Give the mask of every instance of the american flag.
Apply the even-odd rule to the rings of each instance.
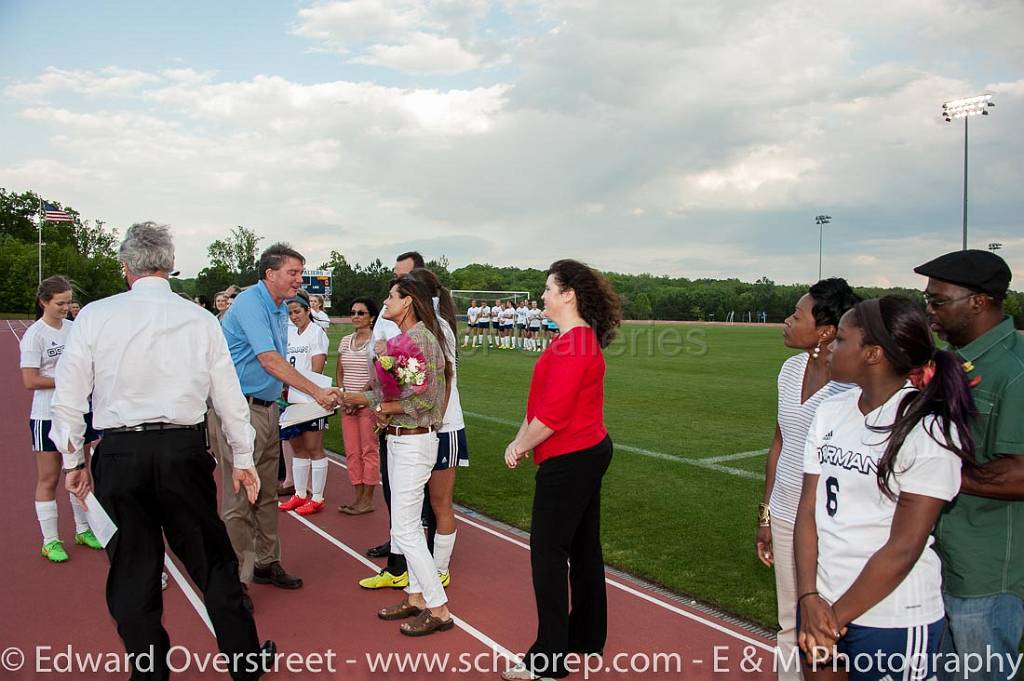
[[[50,203],[43,201],[42,204],[44,219],[51,222],[74,222],[74,218],[69,213]]]

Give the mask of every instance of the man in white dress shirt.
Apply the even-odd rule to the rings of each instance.
[[[108,606],[133,663],[132,679],[167,679],[169,638],[162,625],[161,571],[164,561],[164,534],[202,594],[222,652],[235,660],[233,679],[256,679],[273,659],[273,642],[260,646],[252,614],[244,607],[236,557],[224,525],[217,513],[217,490],[212,473],[216,462],[207,450],[204,421],[208,396],[220,415],[234,461],[233,485],[254,500],[260,488],[253,462],[254,431],[226,343],[216,318],[171,291],[167,277],[174,263],[173,243],[167,227],[148,222],[131,226],[118,252],[130,291],[92,303],[81,310],[56,370],[51,437],[62,453],[67,488],[83,501],[94,483],[96,498],[119,529],[106,546],[110,564],[106,590]],[[83,438],[91,394],[94,424],[106,432],[92,459],[92,476],[84,469]]]

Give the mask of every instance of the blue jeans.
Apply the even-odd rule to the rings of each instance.
[[[1001,593],[996,595],[974,598],[962,598],[944,594],[948,623],[942,645],[943,660],[939,667],[939,678],[943,681],[951,681],[968,678],[972,681],[1004,681],[1011,679],[1020,662],[1019,648],[1024,630],[1024,600],[1012,593]],[[953,664],[950,655],[959,655],[959,671],[947,671]]]

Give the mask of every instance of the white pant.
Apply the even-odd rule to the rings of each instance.
[[[439,579],[434,560],[429,551],[421,520],[425,486],[428,482],[437,458],[438,438],[435,432],[413,435],[387,435],[387,463],[391,494],[391,532],[392,542],[406,558],[409,577],[408,593],[422,593],[428,607],[435,608],[444,605],[448,600]]]
[[[778,677],[780,681],[799,681],[802,676],[799,664],[800,659],[794,651],[797,646],[796,616],[797,606],[795,557],[794,552],[794,525],[773,516],[771,524],[772,544],[777,595],[779,630],[777,637],[778,661]]]

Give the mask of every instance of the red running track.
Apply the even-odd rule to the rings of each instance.
[[[378,620],[375,610],[401,600],[398,590],[361,590],[356,582],[380,568],[361,552],[387,537],[387,514],[378,496],[378,512],[356,517],[335,513],[334,507],[353,496],[342,462],[332,459],[327,490],[328,510],[307,519],[292,513],[281,516],[280,529],[284,567],[305,580],[297,592],[256,585],[251,589],[261,639],[274,639],[280,653],[292,659],[281,657],[279,671],[265,678],[390,679],[495,679],[514,654],[520,654],[532,643],[536,625],[527,545],[521,537],[483,519],[459,513],[457,544],[451,566],[450,609],[457,619],[457,628],[417,640],[399,634],[397,623]],[[54,672],[65,669],[67,651],[110,665],[124,652],[105,604],[106,557],[103,553],[72,545],[73,520],[66,493],[58,492],[61,532],[72,560],[54,565],[39,556],[40,537],[32,503],[35,474],[27,420],[31,396],[20,384],[17,341],[30,322],[0,320],[0,383],[3,414],[0,435],[6,444],[7,501],[0,509],[0,525],[5,528],[6,567],[0,599],[0,679],[54,678]],[[571,678],[620,679],[772,679],[772,642],[728,622],[682,605],[632,580],[609,575],[609,636],[600,670],[575,673]],[[164,595],[164,624],[176,648],[171,659],[183,679],[228,678],[200,667],[216,649],[201,600],[177,564],[170,561],[171,585]],[[84,679],[124,678],[128,675],[101,671],[73,670],[58,674],[57,678]],[[15,672],[19,659],[20,650],[24,666]]]

